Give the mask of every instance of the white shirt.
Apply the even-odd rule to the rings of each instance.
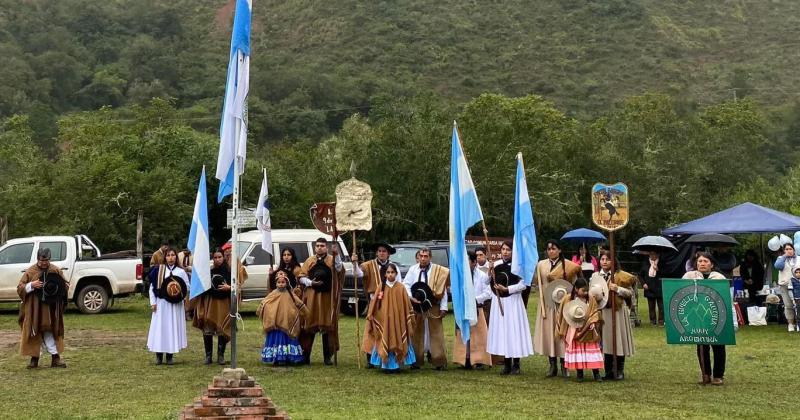
[[[482,304],[488,300],[492,299],[492,292],[490,286],[490,278],[477,265],[476,268],[472,271],[475,296],[476,300],[478,304]]]
[[[411,286],[418,281],[425,281],[425,277],[421,276],[422,271],[420,264],[416,264],[410,268],[402,280],[406,288],[408,295],[411,296]],[[440,301],[440,311],[448,311],[448,295],[446,289]],[[434,264],[430,263],[427,270],[429,276],[431,272]]]

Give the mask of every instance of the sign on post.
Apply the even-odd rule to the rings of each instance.
[[[667,344],[720,345],[736,345],[733,322],[733,310],[728,279],[663,279],[662,287],[666,313],[665,321]]]
[[[604,230],[609,232],[621,229],[626,226],[629,220],[629,210],[628,187],[622,183],[618,183],[611,185],[596,183],[592,188],[592,195],[591,199],[592,207],[592,219],[595,225]]]
[[[335,210],[336,202],[322,202],[320,203],[314,203],[310,209],[310,217],[316,229],[326,234],[333,236],[336,231],[336,215]]]
[[[255,215],[255,210],[253,209],[239,208],[239,228],[252,228],[256,227],[257,221]],[[231,230],[233,223],[233,209],[227,209],[227,228]]]
[[[372,229],[372,209],[371,207],[372,195],[371,187],[367,184],[352,177],[351,179],[341,182],[336,188],[335,192],[336,196],[335,210],[336,218],[336,227],[340,232],[357,230],[368,231]]]

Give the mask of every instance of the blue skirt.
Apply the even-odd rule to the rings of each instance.
[[[387,362],[384,363],[377,350],[376,346],[374,346],[369,363],[384,370],[397,370],[401,367],[397,360],[394,352],[389,353]],[[409,342],[406,356],[403,362],[406,366],[414,364],[417,361],[413,347]]]
[[[282,331],[276,330],[272,330],[267,334],[261,354],[261,360],[265,363],[284,363],[298,363],[303,361],[303,354],[297,338],[292,339],[287,334]]]

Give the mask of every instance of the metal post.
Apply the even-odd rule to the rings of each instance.
[[[235,369],[237,364],[236,349],[237,313],[238,315],[238,283],[239,259],[237,251],[238,235],[239,201],[239,174],[238,151],[241,129],[241,121],[236,119],[236,134],[235,138],[233,172],[234,172],[233,208],[232,234],[231,245],[231,298],[230,315],[232,324],[231,329],[231,368]]]

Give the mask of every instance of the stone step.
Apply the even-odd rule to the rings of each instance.
[[[275,408],[263,406],[265,407],[206,407],[194,408],[194,414],[199,417],[216,416],[234,416],[257,415],[264,416],[270,414],[275,414],[276,412]]]
[[[221,407],[246,406],[269,406],[272,402],[269,397],[247,397],[231,398],[209,397],[202,397],[202,406],[209,407],[214,407],[212,406]]]
[[[251,376],[246,379],[231,379],[220,377],[215,377],[212,382],[211,387],[225,388],[238,388],[255,387],[256,385],[255,381]]]
[[[228,398],[245,397],[262,397],[264,394],[263,390],[259,387],[243,388],[239,387],[235,388],[231,388],[209,387],[203,396]]]

